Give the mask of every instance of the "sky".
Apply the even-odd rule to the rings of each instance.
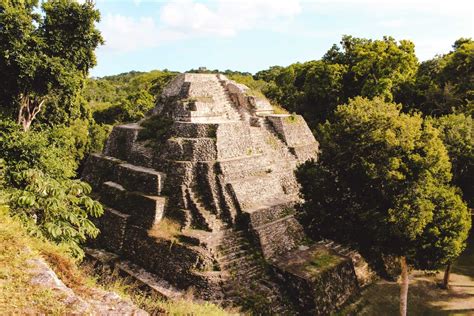
[[[393,37],[397,40],[408,39],[414,41],[417,56],[422,61],[449,52],[454,41],[461,37],[474,37],[474,0],[305,0],[124,0],[96,0],[96,7],[101,11],[101,20],[98,24],[106,43],[97,50],[98,65],[91,70],[91,75],[98,77],[132,71],[149,71],[155,69],[164,69],[184,71],[200,67],[223,70],[229,69],[254,73],[274,65],[286,66],[292,63],[320,59],[331,46],[340,42],[342,35],[378,39],[386,35]]]

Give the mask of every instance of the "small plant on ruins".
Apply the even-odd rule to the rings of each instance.
[[[272,102],[272,107],[275,115],[276,114],[290,114],[290,112],[289,112],[284,108],[280,105],[278,104],[273,104]]]
[[[300,121],[300,117],[298,116],[294,113],[293,112],[290,116],[286,117],[285,118],[285,122],[289,123],[290,124],[298,123]]]
[[[451,166],[445,146],[439,137],[439,131],[420,116],[401,113],[399,105],[385,102],[381,98],[367,99],[359,97],[338,107],[334,114],[334,121],[325,123],[321,129],[320,138],[321,152],[318,162],[307,162],[298,170],[297,175],[305,202],[300,213],[313,237],[328,237],[347,242],[355,242],[362,249],[381,257],[387,255],[398,257],[401,270],[400,314],[406,316],[408,287],[408,265],[422,269],[437,269],[453,261],[464,250],[471,223],[470,214],[457,189],[451,185]]]
[[[320,249],[311,254],[313,255],[312,256],[306,268],[309,272],[316,272],[318,273],[341,262],[341,258],[337,256],[331,254],[328,250]]]
[[[172,241],[173,243],[178,242],[177,236],[179,235],[181,231],[181,227],[180,223],[172,219],[167,218],[163,218],[160,222],[152,227],[148,232],[151,236],[158,238],[162,238],[167,239]]]
[[[279,146],[277,139],[278,138],[274,138],[276,137],[272,135],[268,135],[265,140],[266,144],[268,144],[272,149],[277,150],[278,150]]]
[[[165,140],[167,135],[170,131],[173,123],[172,119],[164,115],[153,115],[145,120],[140,124],[143,129],[141,129],[138,135],[138,139],[142,141],[146,140],[150,140],[160,142]]]

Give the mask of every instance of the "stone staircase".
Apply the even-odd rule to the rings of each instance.
[[[204,207],[197,197],[195,192],[191,189],[187,189],[188,206],[192,213],[196,223],[194,224],[198,227],[203,229],[207,231],[216,232],[220,231],[225,225],[216,215],[212,213]]]
[[[224,287],[224,291],[227,305],[235,305],[250,309],[256,314],[279,315],[284,315],[295,314],[295,310],[290,303],[286,301],[280,288],[271,277],[271,273],[260,251],[250,242],[246,232],[229,230],[224,232],[224,238],[225,242],[218,246],[218,255],[217,260],[222,270],[229,271],[230,275]]]
[[[193,85],[189,91],[189,99],[194,101],[189,116],[190,114],[191,121],[198,123],[202,121],[208,122],[211,120],[217,122],[232,121],[236,121],[240,120],[241,116],[233,104],[227,91],[223,85],[221,80],[215,75],[209,75]]]

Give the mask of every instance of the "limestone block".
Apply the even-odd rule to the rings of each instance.
[[[135,263],[155,274],[165,279],[177,288],[185,290],[193,286],[206,282],[202,278],[194,274],[193,271],[200,270],[204,270],[211,265],[211,258],[204,253],[197,247],[183,245],[175,242],[169,239],[152,237],[146,230],[135,226],[129,226],[127,230],[123,250],[124,256],[131,259]]]
[[[168,98],[177,96],[180,92],[182,86],[185,79],[185,74],[181,74],[177,76],[163,89],[162,93],[162,97]]]
[[[297,157],[297,159],[298,163],[302,163],[308,160],[317,158],[317,154],[318,148],[317,144],[309,144],[307,145],[303,145],[289,148],[291,153]]]
[[[124,214],[120,212],[110,208],[105,208],[104,215],[98,219],[98,228],[100,229],[100,233],[96,241],[100,248],[104,248],[115,253],[120,254],[121,252],[124,240],[126,226],[130,215]]]
[[[245,122],[233,122],[231,123],[220,124],[217,130],[217,141],[216,143],[218,155],[218,159],[228,159],[232,158],[250,156],[257,153],[252,144],[249,127]]]
[[[135,123],[130,124],[115,126],[114,127],[106,143],[104,151],[105,155],[114,157],[123,160],[128,160],[130,153],[130,151],[137,138],[139,132],[142,127]]]
[[[117,165],[117,180],[122,186],[128,190],[133,191],[137,191],[142,192],[146,194],[156,195],[160,195],[164,184],[165,174],[149,168],[141,167],[125,163]]]
[[[277,177],[270,173],[271,174],[264,174],[233,181],[230,184],[242,210],[259,208],[261,206],[272,205],[275,200],[278,200],[278,197],[282,197],[285,195]]]
[[[274,258],[286,253],[294,249],[303,242],[305,235],[302,227],[294,217],[290,215],[259,227],[254,228],[253,231],[256,236],[258,242],[266,259]]]
[[[100,154],[91,154],[88,158],[85,165],[84,169],[82,173],[82,179],[90,184],[94,189],[99,188],[102,183],[106,181],[112,181],[116,180],[115,175],[116,175],[115,170],[117,165],[121,163],[122,161],[118,159]]]
[[[106,205],[124,213],[131,215],[129,220],[131,224],[137,225],[145,228],[149,228],[161,221],[164,214],[166,199],[163,197],[143,195],[142,193],[126,191],[120,184],[109,181],[104,183],[101,192],[101,201]]]
[[[202,137],[211,138],[215,138],[218,125],[217,123],[202,123],[180,122],[175,122],[173,125],[173,133],[176,137],[191,138],[198,138]]]
[[[356,276],[350,259],[339,255],[331,250],[315,245],[310,247],[303,247],[287,254],[273,261],[272,265],[275,272],[288,288],[288,292],[296,302],[301,311],[309,315],[331,315],[347,301],[350,297],[359,292]]]
[[[214,138],[172,138],[167,140],[168,152],[168,157],[171,159],[181,161],[211,161],[216,160],[217,156],[216,146]]]
[[[305,150],[302,154],[301,158],[297,156],[301,161],[304,158],[316,158],[318,148],[318,144],[315,139],[311,131],[304,120],[300,115],[288,115],[284,114],[280,115],[273,114],[265,117],[271,122],[274,129],[279,135],[289,148],[293,148],[305,146]],[[299,151],[294,153],[298,155]]]
[[[275,221],[288,216],[294,214],[295,212],[294,208],[295,202],[294,200],[287,200],[283,197],[279,197],[281,198],[273,200],[271,205],[265,206],[258,209],[244,210],[242,215],[246,220],[248,222],[249,226],[255,229],[263,225],[268,224]]]

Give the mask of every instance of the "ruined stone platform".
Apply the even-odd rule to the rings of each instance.
[[[254,96],[248,88],[221,75],[207,74],[183,74],[176,77],[164,90],[156,107],[148,118],[138,123],[115,126],[107,142],[103,153],[91,155],[86,164],[82,177],[91,184],[106,208],[106,214],[96,223],[102,231],[94,246],[117,255],[117,261],[135,267],[131,270],[144,269],[176,292],[193,292],[200,299],[210,300],[225,306],[243,306],[258,312],[263,307],[269,314],[297,314],[305,310],[312,304],[325,311],[338,308],[323,299],[302,301],[288,294],[289,285],[300,282],[309,288],[317,286],[313,278],[295,273],[282,263],[285,259],[297,256],[306,260],[298,251],[306,239],[303,229],[294,216],[294,205],[299,202],[298,187],[294,174],[295,167],[304,161],[317,158],[318,144],[301,115],[274,114],[271,104],[265,98]],[[335,266],[328,269],[333,277],[328,282],[338,278],[357,285],[357,280],[352,261],[342,253],[344,269]],[[347,286],[338,302],[342,302],[349,297],[355,287]],[[326,248],[321,244],[314,247]]]

